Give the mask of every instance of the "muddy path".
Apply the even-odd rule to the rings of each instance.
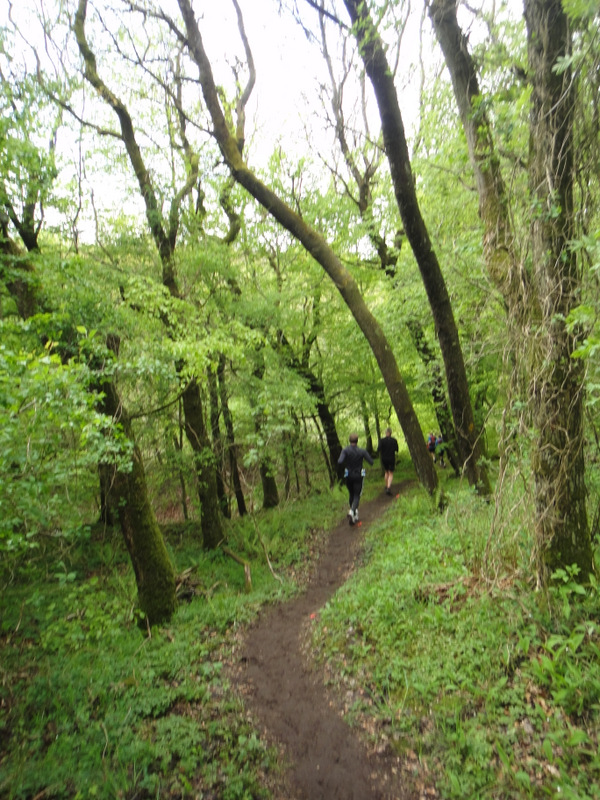
[[[383,492],[372,501],[360,503],[361,526],[350,526],[346,517],[330,533],[311,578],[302,594],[285,603],[266,609],[247,633],[240,651],[235,680],[247,706],[262,727],[265,737],[282,748],[289,766],[282,785],[276,788],[277,800],[408,800],[412,795],[403,787],[399,759],[394,755],[373,753],[344,720],[340,712],[340,701],[323,685],[323,676],[311,664],[303,646],[311,618],[344,582],[354,568],[362,546],[363,535],[373,521],[388,509],[398,493],[408,484],[395,484],[391,498]]]

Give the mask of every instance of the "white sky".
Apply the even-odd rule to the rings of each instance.
[[[239,0],[256,67],[256,86],[248,109],[247,138],[255,140],[250,144],[248,158],[253,167],[264,164],[280,140],[287,155],[307,151],[305,128],[311,128],[311,148],[332,142],[332,133],[323,131],[317,84],[319,80],[327,82],[324,65],[317,46],[308,42],[304,33],[288,13],[278,15],[279,0]],[[216,74],[217,81],[230,79],[230,69],[223,61],[223,56],[231,58],[233,52],[241,53],[235,10],[230,0],[195,0],[194,5],[204,43]],[[418,108],[419,74],[415,66],[419,56],[419,24],[422,11],[422,0],[414,0],[410,28],[404,37],[402,67],[397,77],[397,82],[405,124],[409,132],[414,118],[410,110]],[[12,17],[26,33],[28,40],[36,39],[43,43],[36,12],[41,8],[50,18],[61,5],[74,12],[78,0],[3,0],[0,4],[0,24],[7,24],[9,10]],[[120,6],[118,0],[90,0],[89,18],[95,5],[101,9]],[[299,2],[303,12],[312,29],[316,27],[317,13],[307,5]],[[160,7],[177,19],[179,10],[175,0],[163,0]],[[491,7],[493,0],[481,0],[484,6]],[[423,29],[429,34],[430,25],[427,20]],[[373,131],[379,128],[375,121]],[[23,44],[23,57],[27,53]],[[114,195],[116,188],[107,194]]]

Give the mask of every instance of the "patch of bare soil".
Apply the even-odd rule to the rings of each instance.
[[[387,509],[398,494],[407,487],[408,483],[393,487],[392,497],[384,493],[360,507],[361,526],[350,526],[346,517],[329,535],[314,572],[302,594],[285,603],[266,609],[248,631],[243,644],[234,678],[249,710],[263,728],[266,739],[282,748],[289,767],[281,785],[275,788],[277,800],[406,800],[419,795],[404,785],[402,764],[397,756],[389,751],[376,753],[342,718],[340,698],[325,688],[323,676],[306,657],[306,639],[310,620],[344,582],[353,569],[361,550],[363,535],[369,524]]]

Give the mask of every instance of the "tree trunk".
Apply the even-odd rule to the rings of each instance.
[[[114,467],[110,480],[111,505],[117,509],[122,532],[133,567],[137,585],[139,605],[150,625],[163,623],[170,619],[177,605],[175,573],[167,552],[161,532],[148,497],[144,466],[139,449],[135,443],[130,421],[113,382],[103,382],[102,387],[104,395],[101,405],[101,411],[119,422],[128,440],[133,442],[132,469],[126,472]]]
[[[422,326],[416,319],[411,319],[407,323],[416,350],[426,368],[438,426],[446,447],[445,453],[456,475],[460,474],[460,468],[455,450],[456,446],[456,437],[451,413],[448,407],[440,365],[434,353],[427,342]]]
[[[373,457],[376,452],[373,445],[373,440],[370,427],[367,405],[362,395],[360,399],[361,412],[365,437],[365,448]]]
[[[187,490],[184,472],[179,465],[178,469],[178,473],[181,495],[182,514],[185,521],[189,521],[189,513],[187,503]],[[178,455],[178,459],[181,459],[182,445],[182,439],[175,436],[173,438],[173,444]]]
[[[291,470],[290,466],[293,455],[291,445],[291,439],[288,432],[284,431],[282,434],[283,467],[284,475],[284,496],[286,500],[289,500],[291,493]]]
[[[302,423],[302,427],[304,435],[300,437],[302,451],[301,456],[304,467],[305,484],[308,492],[312,487],[310,477],[310,472],[308,467],[307,450],[306,442],[309,441],[308,432],[308,428],[304,414],[301,418]],[[318,418],[313,418],[313,420],[317,429],[322,452],[325,463],[328,464],[327,455],[323,443],[322,433],[319,427]],[[330,483],[333,487],[333,473],[330,472]],[[299,430],[301,426],[297,425],[297,430]]]
[[[222,513],[226,518],[230,518],[231,514],[225,488],[223,477],[223,446],[219,422],[219,401],[217,381],[217,377],[213,371],[209,368],[208,373],[208,382],[210,402],[210,413],[212,444],[212,449],[215,456],[216,466],[215,475],[218,503]]]
[[[221,354],[219,358],[218,369],[217,374],[222,413],[225,426],[230,473],[237,505],[240,517],[244,516],[247,512],[237,461],[235,440],[233,422],[228,403],[227,391],[225,377],[225,357]]]
[[[100,498],[100,503],[99,522],[105,526],[111,527],[114,523],[113,509],[111,503],[111,484],[113,476],[113,470],[109,464],[99,463],[98,467]]]
[[[487,472],[480,462],[479,432],[475,425],[464,360],[451,304],[440,266],[419,208],[404,129],[392,72],[389,66],[381,38],[371,19],[367,5],[361,0],[343,0],[351,19],[365,69],[373,87],[378,104],[385,149],[389,164],[397,203],[407,237],[417,261],[432,312],[443,358],[450,402],[457,438],[458,449],[469,483],[478,486],[481,494],[489,494],[490,488]]]
[[[332,476],[336,474],[339,480],[344,472],[337,463],[342,450],[342,447],[336,427],[335,419],[325,398],[324,388],[320,379],[309,384],[311,391],[317,399],[316,405],[318,417],[320,421],[327,445],[327,452],[331,467],[329,471]]]
[[[279,503],[279,496],[271,459],[263,446],[261,450],[259,464],[259,471],[263,493],[263,509],[268,509],[277,507]],[[260,439],[265,428],[265,419],[264,414],[257,402],[253,402],[253,410],[255,432]],[[253,375],[259,382],[262,381],[264,373],[264,364],[262,360],[262,353],[259,353],[259,362],[253,371]]]
[[[297,439],[298,423],[297,419],[293,415],[293,419],[295,424],[295,434],[292,436],[288,436],[289,442],[289,449],[292,467],[294,475],[297,496],[299,497],[301,492],[300,483],[297,465],[298,457],[294,443]],[[303,451],[303,456],[305,455],[305,451]]]
[[[183,452],[183,427],[182,423],[183,409],[183,404],[180,397],[178,404],[178,435],[173,437],[173,441],[176,452],[178,455],[178,471],[181,494],[182,511],[185,522],[189,520],[189,514],[187,500],[187,489],[184,472],[183,473],[181,457]]]
[[[308,383],[308,387],[310,392],[316,400],[317,413],[326,439],[329,462],[329,470],[330,475],[336,474],[341,481],[343,469],[337,464],[342,448],[337,431],[335,420],[327,401],[322,380],[309,368],[308,363],[301,363],[293,351],[291,345],[281,330],[278,335],[278,341],[283,356],[287,364]],[[308,354],[304,355],[303,362],[308,362]]]
[[[342,480],[343,472],[338,464],[332,465],[325,445],[323,432],[319,422],[318,416],[311,416],[311,417],[317,432],[320,448],[329,477],[330,485],[332,488],[335,484],[337,475],[338,482]],[[304,430],[305,432],[305,442],[307,434],[307,429],[306,422],[303,417]],[[303,447],[303,453],[306,466],[306,447]],[[308,480],[308,473],[307,475],[307,486],[311,486]]]
[[[276,508],[279,504],[279,495],[276,481],[272,469],[272,463],[270,459],[262,458],[259,465],[259,470],[263,492],[263,509],[267,510],[272,508]]]
[[[569,245],[575,234],[573,206],[573,132],[574,82],[570,66],[556,71],[559,59],[568,59],[572,48],[569,25],[560,0],[524,0],[528,37],[528,56],[532,85],[530,127],[530,190],[534,215],[531,226],[533,281],[542,315],[536,346],[537,355],[531,376],[531,399],[537,436],[533,458],[536,498],[536,533],[541,577],[546,580],[557,567],[578,566],[580,579],[586,580],[593,569],[592,552],[586,506],[584,471],[583,413],[584,372],[582,362],[573,358],[574,341],[566,326],[566,317],[577,302],[577,292],[580,284],[575,254]]]
[[[10,237],[6,226],[0,224],[0,272],[9,292],[15,303],[19,316],[23,319],[29,319],[37,310],[36,278],[34,266],[30,259]]]
[[[367,307],[358,285],[322,236],[309,225],[256,177],[244,162],[241,153],[241,144],[229,128],[221,106],[210,63],[206,54],[190,0],[177,0],[187,29],[187,43],[191,55],[200,70],[200,81],[206,106],[213,123],[213,134],[234,177],[274,218],[296,238],[324,269],[336,286],[372,349],[400,422],[418,478],[430,493],[434,492],[438,484],[436,473],[426,448],[423,434],[391,347],[380,326]]]
[[[508,312],[509,320],[522,325],[528,313],[528,306],[531,300],[529,279],[515,252],[515,244],[505,187],[488,117],[482,103],[476,66],[470,53],[467,39],[458,25],[456,13],[456,0],[426,0],[434,29],[445,58],[467,143],[470,161],[475,176],[479,200],[479,212],[484,228],[483,250],[489,276],[501,293]]]
[[[224,537],[221,514],[217,503],[216,470],[204,419],[203,407],[199,387],[195,379],[191,379],[184,390],[182,395],[185,419],[185,433],[194,455],[198,484],[198,493],[201,510],[201,527],[203,539],[203,546],[207,549],[214,549],[220,544]]]

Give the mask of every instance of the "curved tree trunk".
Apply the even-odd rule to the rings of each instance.
[[[452,308],[442,272],[419,207],[404,128],[393,77],[380,36],[371,19],[367,5],[363,0],[343,0],[351,19],[365,69],[373,87],[378,104],[385,149],[389,164],[397,203],[407,237],[417,261],[432,312],[443,358],[450,402],[457,438],[458,450],[470,485],[477,485],[483,494],[489,494],[490,488],[486,470],[480,462],[479,431],[476,430],[463,356]]]
[[[355,280],[320,234],[310,226],[272,191],[261,182],[245,163],[241,154],[241,144],[229,128],[221,106],[210,63],[206,54],[190,0],[177,0],[186,26],[188,48],[200,71],[200,81],[205,102],[213,123],[213,132],[234,178],[285,228],[296,238],[322,267],[334,283],[368,342],[377,362],[402,428],[418,478],[430,493],[434,492],[438,484],[436,473],[426,448],[423,434],[391,347],[381,327],[369,310]]]

